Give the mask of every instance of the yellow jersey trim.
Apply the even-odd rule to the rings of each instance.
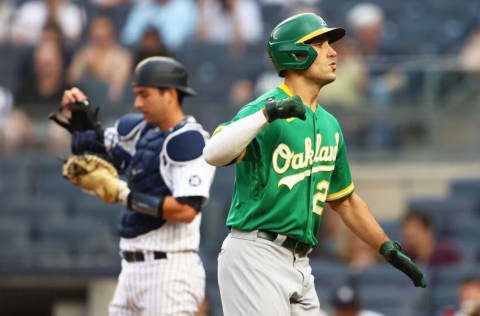
[[[283,83],[278,87],[285,93],[290,97],[291,97],[294,95],[285,83]],[[286,119],[287,123],[289,123],[296,119],[295,117],[291,118]],[[316,107],[315,109],[312,109],[312,112],[314,112],[316,111]]]
[[[246,148],[245,148],[239,156],[235,159],[235,163],[239,163],[239,162],[243,161],[243,160],[245,156],[247,151]]]
[[[278,87],[283,91],[290,97],[294,96],[293,95],[293,94],[286,84],[284,83],[283,83]]]
[[[213,136],[225,128],[225,125],[223,125],[218,127],[217,127],[215,131],[213,132],[211,136],[213,137]]]
[[[352,193],[354,189],[354,183],[352,182],[349,186],[342,190],[338,192],[330,194],[327,195],[327,201],[334,201],[342,198]]]

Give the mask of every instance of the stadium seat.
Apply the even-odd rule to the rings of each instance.
[[[7,214],[10,216],[25,220],[33,223],[42,219],[55,220],[65,218],[67,210],[65,200],[59,197],[38,196],[16,195],[6,200],[0,208],[0,214]]]
[[[360,272],[357,276],[357,280],[359,285],[370,285],[383,284],[387,283],[398,288],[400,287],[405,288],[410,287],[412,283],[403,273],[399,271],[389,264],[383,262],[366,268]]]
[[[77,194],[81,194],[81,190],[70,183],[62,176],[62,162],[55,157],[43,154],[44,155],[36,155],[31,158],[29,164],[29,171],[31,176],[32,186],[32,194],[39,195],[49,195],[67,197]]]
[[[85,194],[80,192],[71,198],[70,203],[71,212],[73,216],[88,217],[95,220],[108,225],[115,231],[119,223],[122,212],[122,206],[118,204],[109,204],[100,199],[99,197]]]
[[[450,224],[454,217],[467,216],[475,213],[478,208],[478,203],[476,200],[464,197],[457,197],[442,199],[444,198],[432,198],[427,197],[421,198],[410,199],[408,202],[408,210],[413,210],[413,209],[425,211],[432,216],[434,230],[437,236],[447,236],[452,233]]]
[[[311,258],[310,262],[312,269],[312,273],[315,277],[315,282],[324,286],[334,286],[344,282],[349,276],[349,271],[347,265],[339,261]]]
[[[468,197],[476,199],[480,199],[480,179],[456,179],[451,182],[451,195],[456,198],[461,197]]]
[[[18,218],[6,215],[2,215],[0,218],[0,266],[15,266],[23,261],[25,250],[28,246],[31,230],[31,226],[29,222]]]
[[[476,242],[480,242],[480,216],[470,215],[460,216],[452,218],[450,229],[451,229],[452,237],[456,239],[461,240]]]
[[[114,236],[108,226],[92,218],[86,217],[73,217],[65,220],[51,221],[42,221],[36,224],[35,242],[48,250],[54,251],[57,246],[65,251],[71,258],[71,266],[78,267],[86,265],[93,266],[104,266],[106,262],[111,263],[118,260],[118,254],[117,247],[118,241]],[[55,247],[49,247],[49,244],[55,245]],[[88,256],[89,260],[85,260],[85,256]]]
[[[24,156],[20,156],[14,155],[15,156],[2,157],[0,160],[0,192],[2,199],[2,201],[12,195],[16,195],[17,194],[22,195],[27,193],[30,187],[28,170],[27,168],[28,160]]]
[[[366,284],[359,287],[360,298],[364,307],[364,308],[382,313],[389,316],[398,316],[411,315],[410,310],[418,309],[423,307],[414,307],[417,303],[417,299],[423,294],[421,289],[411,287],[407,289],[400,289],[394,285],[387,282],[382,283],[384,284]]]

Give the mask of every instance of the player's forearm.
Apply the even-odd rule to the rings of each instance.
[[[377,251],[383,243],[389,239],[370,211],[366,202],[355,193],[353,193],[350,197],[342,201],[336,202],[330,204],[331,208],[335,210],[340,216],[349,229],[357,235],[357,236]]]
[[[264,110],[260,110],[260,111],[241,119],[225,127],[218,133],[213,136],[207,143],[203,151],[204,159],[210,164],[216,166],[220,166],[228,164],[241,154],[242,152],[252,140],[268,123]]]
[[[197,210],[191,205],[179,202],[178,200],[171,196],[156,196],[130,191],[126,185],[119,190],[118,198],[119,202],[126,206],[130,209],[139,213],[162,219],[181,222],[191,222],[197,214]]]
[[[164,201],[163,208],[163,219],[170,220],[180,222],[190,223],[194,219],[198,212],[191,206],[187,204],[180,203],[178,200],[171,196],[167,196]]]

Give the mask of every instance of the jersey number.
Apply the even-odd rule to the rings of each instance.
[[[314,194],[313,197],[313,208],[312,210],[315,214],[322,215],[322,213],[324,208],[323,206],[327,198],[327,195],[329,186],[329,182],[325,180],[321,180],[316,186],[317,191],[318,189],[318,193]]]

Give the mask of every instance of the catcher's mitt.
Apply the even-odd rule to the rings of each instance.
[[[103,135],[102,128],[98,117],[99,111],[99,107],[94,107],[90,106],[87,100],[70,104],[65,108],[61,107],[55,112],[50,113],[49,119],[66,129],[71,133],[77,131],[82,132],[88,130],[94,130],[99,135]]]
[[[89,193],[95,194],[108,203],[115,203],[119,202],[118,198],[119,192],[127,187],[126,183],[118,178],[118,173],[114,166],[109,162],[101,158],[94,155],[81,155],[79,156],[72,156],[67,159],[63,165],[62,172],[63,176],[74,184],[79,186]]]

